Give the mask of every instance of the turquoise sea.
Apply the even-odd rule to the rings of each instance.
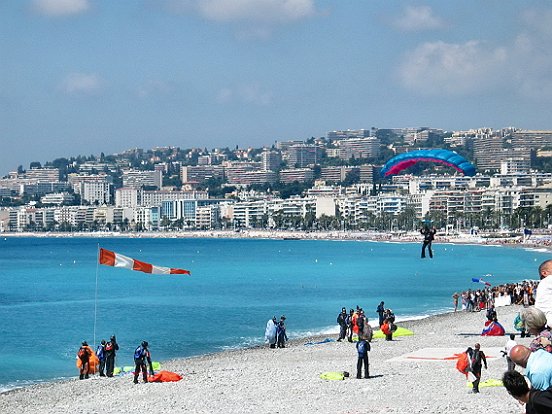
[[[544,251],[502,247],[444,244],[434,244],[435,258],[421,260],[419,243],[384,243],[352,241],[264,240],[239,239],[61,238],[0,238],[0,357],[3,363],[0,372],[0,391],[35,382],[76,376],[75,355],[83,339],[92,344],[116,334],[121,347],[116,365],[131,365],[134,348],[144,339],[149,341],[154,361],[215,352],[226,349],[262,344],[266,321],[273,316],[286,315],[289,337],[336,331],[335,319],[342,307],[362,306],[372,322],[376,317],[375,308],[381,300],[394,310],[399,320],[444,312],[452,309],[451,293],[481,286],[471,282],[471,278],[491,274],[487,281],[496,284],[536,278],[538,265],[550,255]],[[193,275],[158,276],[123,269],[97,265],[98,246],[153,264],[190,269]],[[94,315],[97,333],[94,339]]]

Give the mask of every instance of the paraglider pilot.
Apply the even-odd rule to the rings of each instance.
[[[420,234],[424,235],[423,247],[422,245],[421,259],[426,257],[425,252],[427,246],[428,250],[430,258],[433,258],[432,247],[432,241],[434,240],[434,236],[436,232],[436,228],[431,228],[431,230],[427,224],[424,228],[420,230]]]
[[[148,382],[147,375],[147,371],[148,365],[150,370],[150,375],[154,375],[154,372],[150,352],[148,348],[149,345],[147,341],[143,341],[140,346],[137,347],[134,354],[135,369],[134,374],[134,383],[137,384],[138,382],[138,377],[141,370],[143,375],[143,380],[146,384]]]

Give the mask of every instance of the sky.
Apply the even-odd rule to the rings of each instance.
[[[119,153],[129,148],[178,147],[263,147],[279,141],[325,136],[327,131],[342,129],[416,127],[421,126],[453,130],[487,127],[495,128],[552,129],[552,3],[545,1],[464,0],[455,1],[179,0],[1,0],[0,6],[0,176],[36,160],[43,163],[62,157]]]

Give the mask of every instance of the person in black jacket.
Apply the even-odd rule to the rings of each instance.
[[[473,393],[479,393],[479,385],[481,376],[482,368],[483,363],[487,370],[487,363],[485,354],[480,349],[480,344],[476,343],[473,350],[470,346],[466,352],[467,352],[470,363],[469,368],[470,372],[474,375],[475,379],[472,383],[473,387]]]
[[[115,366],[115,359],[116,353],[119,349],[119,346],[116,340],[115,334],[110,339],[105,346],[105,357],[106,377],[113,377],[114,370]]]
[[[134,353],[135,370],[134,373],[134,383],[137,384],[140,371],[142,371],[143,379],[144,383],[148,383],[148,372],[147,368],[149,368],[150,375],[154,375],[154,372],[150,352],[148,348],[149,345],[147,341],[143,341],[136,349]]]
[[[424,228],[420,230],[420,234],[424,235],[423,247],[422,245],[421,259],[426,257],[425,252],[427,246],[428,250],[430,258],[433,258],[432,245],[436,231],[435,227],[430,229],[427,225]]]
[[[340,330],[339,337],[337,341],[341,341],[345,339],[347,331],[347,311],[345,307],[343,307],[340,314],[337,317],[337,322],[340,328]]]
[[[547,414],[552,412],[552,388],[542,391],[534,389],[530,389],[523,375],[515,370],[509,370],[504,373],[502,378],[503,384],[509,394],[522,404],[526,404],[526,414]]]

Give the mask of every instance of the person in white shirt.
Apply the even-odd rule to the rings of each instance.
[[[547,317],[547,325],[552,327],[552,277],[548,277],[552,275],[552,260],[548,260],[539,265],[539,275],[541,279],[537,288],[536,296],[535,307],[541,310]]]
[[[517,345],[517,342],[513,339],[515,338],[515,334],[510,334],[509,338],[505,345],[504,350],[505,351],[501,351],[506,358],[507,362],[507,369],[508,371],[515,370],[515,363],[511,360],[510,356],[510,352],[513,347]]]

